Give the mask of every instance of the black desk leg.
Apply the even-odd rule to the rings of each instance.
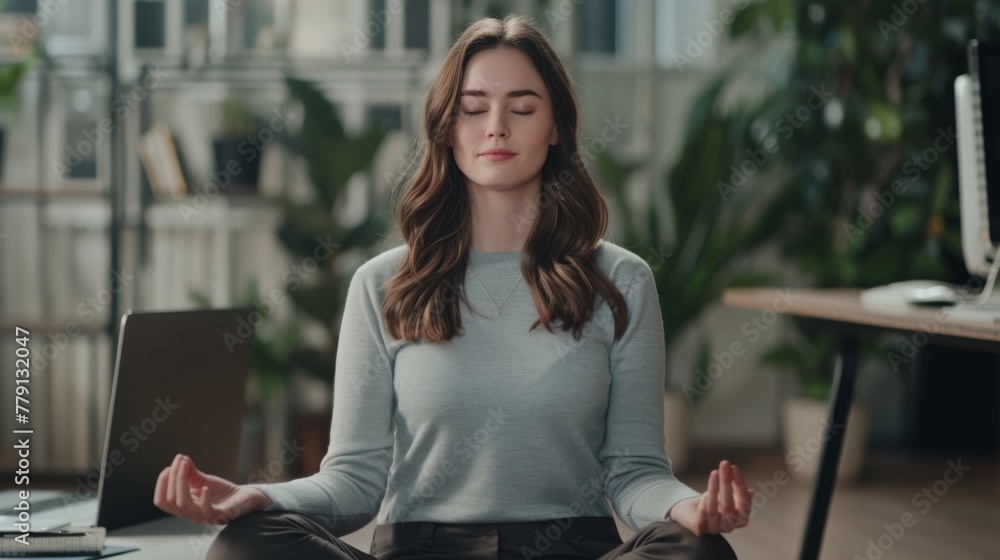
[[[836,480],[837,469],[854,388],[858,359],[858,340],[855,336],[845,335],[840,339],[830,401],[830,409],[828,420],[829,437],[823,447],[818,475],[814,486],[805,535],[800,553],[799,560],[814,560],[818,558],[832,495]]]

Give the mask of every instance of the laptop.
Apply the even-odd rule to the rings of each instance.
[[[246,385],[251,363],[252,307],[231,309],[151,312],[126,312],[122,318],[101,470],[79,477],[75,491],[58,491],[30,486],[0,492],[0,526],[9,529],[17,520],[18,490],[30,490],[29,510],[31,531],[55,529],[66,525],[103,526],[109,531],[169,515],[152,504],[156,481],[162,469],[171,464],[177,452],[191,456],[200,470],[235,481]]]

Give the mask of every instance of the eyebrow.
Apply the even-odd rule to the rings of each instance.
[[[513,98],[528,96],[534,96],[542,99],[541,95],[530,89],[524,89],[507,92],[506,97]],[[487,97],[486,91],[482,90],[465,90],[460,93],[460,96]]]

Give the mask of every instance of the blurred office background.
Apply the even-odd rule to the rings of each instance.
[[[594,173],[601,153],[643,163],[626,188],[629,198],[640,206],[677,152],[692,97],[727,57],[725,38],[714,38],[682,69],[673,58],[702,20],[719,19],[715,4],[668,1],[507,2],[418,0],[268,1],[76,0],[69,2],[8,1],[3,13],[4,41],[4,61],[12,84],[3,113],[3,188],[0,192],[0,319],[6,332],[15,323],[30,328],[36,349],[35,420],[46,435],[33,464],[41,471],[70,474],[88,468],[100,449],[118,319],[126,309],[159,310],[246,303],[253,288],[262,302],[274,291],[316,281],[320,273],[295,268],[308,256],[286,248],[278,234],[288,220],[281,201],[310,202],[317,194],[309,157],[293,145],[307,110],[285,78],[308,81],[334,105],[349,138],[381,125],[384,135],[361,169],[336,189],[335,224],[343,232],[370,222],[383,236],[345,247],[321,267],[341,276],[329,295],[336,299],[360,262],[402,241],[389,224],[388,194],[418,131],[426,86],[455,35],[476,18],[513,11],[531,16],[543,27],[572,73],[582,105],[585,135],[580,144]],[[776,403],[782,384],[774,375],[733,376],[718,392],[739,422],[705,413],[695,439],[769,442],[776,437]],[[267,343],[284,359],[293,342],[281,337],[301,326],[303,337],[321,349],[339,327],[338,302],[329,303],[332,326],[322,326],[325,310],[313,314],[286,299],[267,320]],[[310,373],[308,357],[269,377],[268,388],[289,389],[289,405],[321,410],[330,396]],[[257,138],[253,177],[223,172],[227,157],[214,152],[225,138]],[[646,243],[658,249],[671,241],[665,229],[662,241]],[[734,398],[751,387],[755,398]],[[329,160],[356,156],[329,153]],[[297,396],[320,401],[298,404]]]
[[[33,347],[32,417],[39,435],[31,466],[40,473],[71,478],[91,471],[103,442],[116,330],[124,310],[162,310],[255,303],[266,317],[258,335],[240,468],[245,475],[268,463],[291,437],[309,443],[304,457],[273,474],[274,480],[311,473],[325,451],[336,339],[346,284],[361,262],[402,242],[390,219],[389,194],[415,144],[426,87],[456,34],[477,18],[514,12],[532,16],[544,30],[572,75],[583,111],[582,151],[613,209],[609,238],[645,258],[657,276],[669,348],[666,443],[679,473],[702,455],[780,453],[788,441],[787,403],[806,396],[821,405],[828,394],[832,341],[789,318],[723,308],[718,299],[724,286],[865,287],[918,277],[973,283],[963,266],[958,243],[955,149],[942,150],[930,161],[925,150],[955,121],[951,83],[965,68],[965,44],[970,38],[997,39],[999,9],[990,2],[888,4],[832,1],[528,0],[182,0],[7,1],[2,12],[2,186],[0,190],[0,332],[30,328]],[[996,457],[998,386],[993,356],[927,349],[900,366],[886,357],[906,344],[898,336],[867,341],[857,393],[863,450],[905,458],[957,454]],[[12,400],[13,335],[0,339],[3,380],[0,398]],[[906,193],[874,214],[870,203],[895,180],[907,180]],[[317,237],[335,245],[330,258],[313,258]],[[0,448],[0,467],[15,465],[10,447]],[[777,139],[777,149],[761,150],[765,138]],[[7,431],[15,421],[5,413],[0,424]],[[726,355],[735,342],[746,352]]]

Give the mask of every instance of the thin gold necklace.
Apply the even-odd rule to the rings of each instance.
[[[501,309],[516,288],[520,281],[523,277],[523,273],[519,276],[518,280],[500,305],[497,305],[477,275],[472,267],[470,265],[469,269],[480,284],[483,290],[486,294],[497,310],[497,316],[501,316]]]

